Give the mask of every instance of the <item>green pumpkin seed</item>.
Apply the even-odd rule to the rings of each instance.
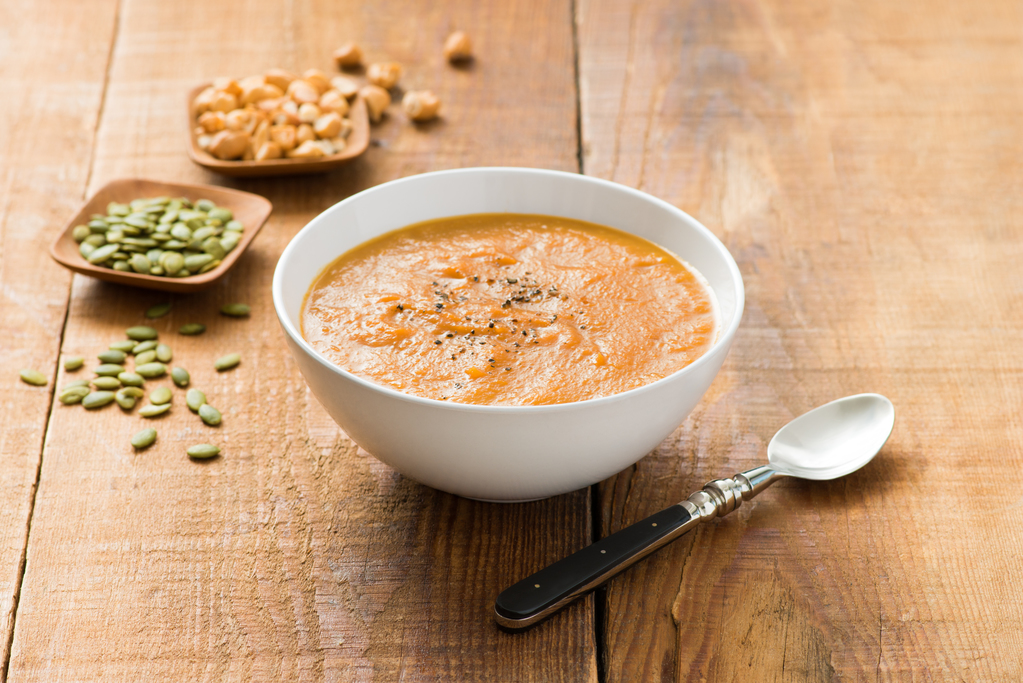
[[[139,398],[144,397],[145,393],[142,388],[135,386],[127,386],[123,388],[117,393],[120,393],[133,398]]]
[[[156,358],[160,361],[166,363],[172,360],[173,355],[172,350],[167,344],[159,344],[155,350]]]
[[[208,212],[216,208],[216,204],[212,200],[201,198],[195,202],[195,208],[199,211]]]
[[[149,362],[135,367],[135,372],[145,378],[149,379],[162,376],[166,373],[167,369],[163,363],[155,362]]]
[[[61,391],[65,391],[72,388],[79,387],[84,387],[88,388],[90,383],[88,380],[75,380],[66,384],[62,387]]]
[[[94,368],[94,373],[98,376],[108,376],[115,377],[126,370],[124,368],[121,364],[103,364]]]
[[[196,459],[206,459],[216,457],[220,452],[219,447],[211,444],[198,444],[190,447],[186,451],[189,457]]]
[[[97,355],[98,359],[104,363],[117,364],[123,364],[126,358],[126,353],[122,351],[111,349],[109,349],[101,352]]]
[[[220,312],[224,315],[232,317],[245,317],[250,315],[251,309],[249,305],[242,303],[230,303],[232,304],[227,304],[221,307]]]
[[[143,417],[155,417],[163,414],[169,411],[171,407],[171,403],[166,403],[161,405],[152,404],[144,406],[140,409],[138,414]]]
[[[131,440],[131,445],[136,449],[142,450],[148,447],[154,443],[157,437],[157,433],[155,429],[147,428],[135,434]]]
[[[233,220],[233,214],[230,209],[220,207],[209,209],[208,214],[209,219],[219,220],[222,222],[227,222]]]
[[[171,303],[163,303],[161,304],[155,305],[146,310],[145,317],[149,319],[154,319],[162,317],[168,314],[171,309]]]
[[[202,334],[206,329],[205,325],[198,323],[189,323],[181,326],[179,329],[179,334],[190,336]]]
[[[77,386],[62,390],[58,397],[61,403],[68,405],[80,403],[84,397],[90,393],[89,387]]]
[[[154,340],[148,340],[137,344],[133,347],[132,352],[136,356],[147,351],[154,350],[158,344],[158,342]]]
[[[240,362],[240,355],[236,353],[232,353],[224,356],[215,361],[214,366],[217,371],[223,371],[231,369],[237,366]]]
[[[87,259],[96,248],[95,246],[84,240],[79,246],[79,252],[82,257]]]
[[[191,273],[195,273],[202,269],[202,267],[210,263],[214,260],[214,257],[208,254],[197,254],[186,256],[184,264],[186,269]]]
[[[117,375],[117,379],[125,386],[140,387],[144,385],[145,379],[140,375],[134,372],[129,372],[125,371]]]
[[[180,253],[174,252],[166,252],[166,256],[163,260],[162,264],[166,273],[169,275],[173,275],[181,271],[185,264],[185,259]]]
[[[170,389],[166,387],[160,387],[150,393],[150,400],[152,404],[159,405],[170,403],[172,398],[172,393]]]
[[[225,254],[230,252],[236,247],[239,242],[238,238],[230,237],[223,237],[220,241]]]
[[[74,227],[72,233],[72,237],[76,243],[82,243],[84,239],[90,235],[91,233],[90,229],[84,225],[79,225]]]
[[[111,391],[96,391],[88,394],[83,398],[81,402],[84,407],[88,409],[93,409],[105,406],[112,402],[115,398],[115,393]]]
[[[109,349],[123,352],[127,354],[133,352],[137,342],[130,340],[121,340],[113,342],[109,345]]]
[[[156,275],[161,276],[165,273],[162,267],[154,265],[151,269],[150,272],[151,275]]]
[[[241,232],[244,230],[244,226],[242,222],[237,220],[230,220],[225,223],[225,229],[228,230]]]
[[[70,357],[66,357],[63,364],[65,371],[74,371],[80,369],[84,364],[84,358],[79,356],[74,356]]]
[[[150,261],[144,254],[136,253],[132,255],[129,263],[134,271],[141,274],[149,274],[152,266]]]
[[[171,377],[175,385],[182,388],[187,387],[190,381],[190,375],[186,369],[179,367],[174,367],[171,371]]]
[[[22,381],[29,384],[37,386],[44,386],[48,384],[47,376],[40,372],[33,369],[22,369],[19,374]]]
[[[222,414],[215,408],[208,404],[202,404],[198,410],[198,414],[204,423],[211,426],[215,426],[220,424],[222,420]]]
[[[153,340],[158,337],[158,332],[154,328],[147,326],[136,326],[126,329],[126,337],[139,341]]]
[[[89,254],[87,259],[92,265],[101,264],[111,258],[114,253],[118,251],[119,248],[117,244],[106,244],[99,247]]]
[[[147,310],[146,315],[147,318],[156,318],[160,317],[170,310],[170,303],[154,306]],[[146,256],[153,265],[154,269],[157,266],[159,259],[164,252],[162,249],[154,248],[146,252]],[[150,316],[149,312],[160,307],[161,306],[166,306],[166,311],[160,315]],[[169,239],[169,237],[163,237],[155,234],[152,239]]]
[[[219,260],[215,260],[208,263],[201,267],[198,274],[203,274],[211,271],[218,267],[222,262]]]
[[[93,380],[93,384],[97,389],[110,391],[111,390],[116,390],[121,388],[121,382],[116,377],[102,376]]]
[[[198,412],[201,406],[206,404],[206,395],[201,391],[195,388],[188,390],[186,397],[186,403],[190,410],[194,412]]]
[[[111,267],[115,270],[121,272],[128,272],[133,270],[127,261],[118,259],[113,261]]]
[[[95,234],[95,233],[85,239],[82,244],[88,244],[93,246],[98,247],[102,246],[106,244],[105,234]]]
[[[135,361],[136,365],[143,365],[151,362],[157,359],[157,355],[155,350],[148,350],[141,353],[136,354]]]

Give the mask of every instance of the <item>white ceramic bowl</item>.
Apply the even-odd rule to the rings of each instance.
[[[356,443],[380,460],[421,483],[465,497],[491,501],[524,501],[560,494],[593,484],[635,463],[653,449],[683,421],[710,386],[729,349],[743,312],[744,290],[739,270],[723,244],[704,226],[674,206],[638,191],[610,182],[576,174],[525,168],[473,168],[424,174],[390,182],[349,197],[319,215],[297,234],[280,257],[273,280],[273,301],[291,349],[310,388],[329,413]],[[383,233],[429,219],[486,212],[506,212],[556,215],[603,224],[647,238],[680,256],[703,274],[717,297],[720,335],[711,349],[689,366],[657,382],[616,395],[574,403],[539,406],[486,406],[459,404],[411,396],[352,375],[320,355],[300,335],[300,316],[302,301],[314,278],[342,252]]]

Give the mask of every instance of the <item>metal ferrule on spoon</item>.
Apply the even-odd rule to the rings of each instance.
[[[525,629],[543,620],[650,554],[680,537],[702,522],[730,513],[786,475],[764,465],[736,474],[733,478],[713,480],[686,500],[606,537],[520,581],[502,592],[494,603],[495,619],[500,626],[513,630]]]

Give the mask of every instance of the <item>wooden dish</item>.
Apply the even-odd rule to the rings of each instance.
[[[272,211],[272,203],[262,196],[237,190],[213,186],[170,183],[132,178],[112,181],[95,193],[68,222],[51,246],[50,254],[57,262],[75,272],[106,281],[150,289],[181,293],[194,292],[210,286],[230,270],[263,226]],[[236,218],[244,224],[241,241],[224,258],[219,266],[208,272],[181,278],[174,278],[119,271],[91,264],[79,254],[79,246],[71,236],[75,226],[88,223],[92,214],[105,214],[108,202],[126,203],[134,199],[159,196],[186,197],[193,201],[204,198],[231,210]]]
[[[187,106],[189,139],[188,154],[194,162],[208,169],[221,174],[234,177],[276,176],[326,172],[344,164],[361,155],[368,147],[370,136],[370,127],[367,109],[364,101],[358,94],[352,102],[348,118],[352,124],[353,128],[347,139],[347,146],[341,153],[315,159],[279,159],[263,161],[228,161],[217,159],[200,148],[195,131],[197,118],[194,103],[197,96],[212,84],[206,83],[195,88],[189,93]]]

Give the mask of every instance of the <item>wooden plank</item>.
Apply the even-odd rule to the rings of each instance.
[[[730,516],[706,526],[612,583],[605,594],[606,680],[750,680],[757,680],[908,679],[1019,680],[1023,610],[1006,579],[1020,573],[1022,503],[1017,491],[994,492],[1017,479],[1023,460],[1018,378],[1022,368],[1019,265],[1023,244],[1018,225],[1023,129],[1023,73],[1016,58],[1023,41],[1019,6],[992,0],[982,8],[926,3],[855,3],[629,2],[583,0],[579,7],[581,121],[586,172],[644,189],[697,216],[723,239],[741,266],[747,289],[747,311],[729,361],[704,401],[676,434],[637,466],[600,486],[601,536],[687,496],[708,481],[761,463],[773,432],[793,416],[841,395],[874,390],[892,397],[897,410],[896,432],[875,463],[840,482],[783,484]]]
[[[476,503],[432,491],[401,477],[352,445],[311,396],[288,353],[272,308],[269,285],[275,262],[290,238],[314,215],[352,193],[395,177],[442,168],[483,164],[526,164],[571,170],[577,168],[571,15],[568,2],[464,2],[449,8],[402,1],[366,4],[333,1],[228,3],[127,0],[123,5],[92,186],[127,175],[226,184],[264,194],[276,205],[270,221],[233,273],[207,293],[173,298],[173,313],[154,322],[182,365],[226,416],[220,429],[205,428],[185,408],[179,391],[171,414],[156,421],[158,444],[136,455],[127,440],[148,422],[112,406],[90,414],[74,407],[55,409],[44,459],[11,667],[11,681],[118,680],[595,680],[596,668],[592,601],[579,604],[559,622],[520,636],[504,634],[490,621],[490,603],[503,587],[590,540],[589,494],[585,491],[523,506]],[[373,132],[376,143],[362,160],[327,176],[226,182],[190,164],[185,155],[184,93],[196,82],[223,74],[243,75],[270,67],[329,68],[331,50],[350,38],[361,42],[370,59],[393,58],[405,64],[404,87],[433,87],[444,101],[443,121],[412,128],[398,112]],[[168,297],[76,278],[63,349],[90,356],[142,318],[143,309]],[[446,66],[439,48],[456,26],[472,34],[480,57],[470,69]],[[202,439],[222,444],[224,457],[204,464],[187,461],[183,448]],[[249,320],[222,319],[215,311],[229,301],[249,301],[254,311]],[[231,373],[216,375],[211,359],[229,351],[241,352],[243,363]],[[183,338],[172,331],[189,320],[210,326],[202,337]],[[522,68],[523,60],[546,65],[543,79]]]
[[[98,0],[73,4],[31,0],[7,3],[0,47],[0,77],[8,102],[0,111],[0,319],[0,373],[5,389],[0,397],[0,578],[0,679],[5,675],[20,584],[32,506],[68,299],[70,275],[48,257],[49,243],[83,197],[101,101],[116,1]],[[22,368],[35,368],[49,377],[48,387],[31,387],[17,379]],[[55,27],[52,16],[61,11],[68,23]]]

